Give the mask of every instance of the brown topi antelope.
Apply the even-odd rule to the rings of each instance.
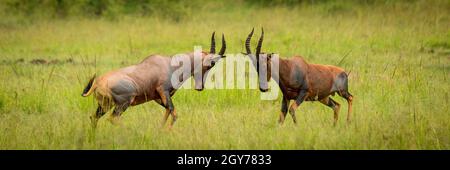
[[[283,95],[282,101],[281,112],[278,123],[283,124],[287,113],[290,100],[295,100],[293,104],[289,107],[289,112],[292,117],[294,123],[298,122],[296,121],[295,111],[303,101],[319,101],[334,110],[334,126],[337,122],[340,108],[340,104],[333,100],[330,96],[336,93],[347,100],[348,106],[347,122],[350,122],[352,107],[352,101],[353,97],[348,90],[348,75],[343,69],[336,66],[329,65],[311,64],[306,62],[301,56],[297,56],[287,59],[283,59],[272,54],[267,54],[261,53],[261,49],[264,33],[263,29],[255,51],[255,56],[261,56],[257,57],[255,62],[253,58],[255,58],[251,53],[250,47],[250,43],[254,30],[254,28],[248,36],[245,44],[247,53],[256,64],[255,64],[258,74],[260,74],[260,58],[262,59],[261,63],[265,65],[267,76],[267,80],[261,80],[261,75],[259,80],[260,91],[264,92],[268,91],[267,81],[272,77],[277,81]],[[279,74],[272,75],[272,67],[276,69],[271,63],[278,60],[278,67]]]
[[[213,33],[211,39],[211,45],[210,52],[201,52],[201,61],[194,64],[194,53],[188,53],[182,56],[190,61],[191,69],[189,75],[184,78],[180,77],[181,83],[177,85],[173,85],[171,79],[173,74],[178,78],[174,72],[182,66],[173,66],[171,63],[174,57],[166,57],[159,55],[151,55],[138,64],[130,66],[109,72],[97,78],[95,75],[90,79],[88,84],[83,91],[82,96],[86,97],[93,93],[97,99],[98,105],[97,111],[93,114],[90,117],[93,128],[97,126],[98,119],[114,107],[113,113],[110,118],[111,123],[116,124],[122,113],[130,106],[138,105],[153,100],[162,106],[166,109],[162,122],[163,127],[170,114],[172,116],[172,120],[169,126],[171,129],[177,118],[176,112],[171,97],[175,93],[177,89],[186,79],[195,74],[198,75],[201,71],[201,76],[194,76],[195,84],[195,89],[201,91],[204,87],[204,79],[209,71],[219,59],[225,57],[226,43],[222,33],[222,46],[217,56],[215,54],[215,33]]]

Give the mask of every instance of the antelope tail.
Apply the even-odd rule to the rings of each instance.
[[[83,97],[87,97],[88,96],[95,90],[96,86],[94,82],[96,77],[96,75],[95,73],[91,79],[90,79],[88,84],[87,85],[84,89],[82,95]]]

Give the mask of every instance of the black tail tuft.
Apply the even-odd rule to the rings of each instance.
[[[91,79],[90,79],[88,84],[87,85],[84,89],[82,95],[84,97],[85,97],[89,95],[87,94],[92,87],[94,81],[96,77],[95,73]]]

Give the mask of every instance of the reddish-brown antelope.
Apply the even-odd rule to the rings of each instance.
[[[268,91],[267,81],[273,78],[278,84],[283,94],[281,112],[279,119],[280,125],[284,122],[290,100],[294,100],[294,104],[290,105],[289,112],[292,117],[294,123],[298,122],[296,121],[295,111],[303,101],[319,101],[334,110],[334,126],[337,122],[340,108],[340,104],[333,100],[330,96],[336,93],[347,100],[348,106],[347,122],[350,122],[352,107],[352,101],[353,97],[348,90],[348,75],[343,69],[336,66],[328,65],[312,64],[308,63],[300,56],[295,56],[288,59],[284,59],[272,54],[261,53],[261,49],[264,35],[264,31],[263,29],[255,51],[256,60],[256,68],[259,75],[261,62],[267,74],[266,80],[261,80],[261,75],[259,83],[260,87],[260,91],[264,92]],[[251,53],[250,43],[254,30],[254,28],[247,37],[245,45],[247,54],[252,58],[255,58]],[[275,68],[271,63],[278,60],[278,68]],[[278,69],[278,74],[272,74],[272,69]],[[266,60],[260,62],[261,59]]]
[[[222,46],[217,56],[215,54],[215,35],[213,32],[211,40],[211,47],[209,52],[200,52],[197,58],[201,58],[201,62],[193,62],[199,59],[194,59],[194,52],[180,55],[190,62],[190,71],[188,70],[187,76],[173,73],[182,66],[172,64],[175,57],[166,57],[159,55],[151,55],[138,64],[130,66],[109,72],[99,77],[93,76],[81,95],[85,97],[93,93],[98,103],[98,107],[96,112],[90,116],[92,126],[95,128],[99,118],[114,107],[110,121],[115,124],[122,113],[130,106],[138,105],[153,100],[162,106],[166,109],[162,123],[163,126],[171,114],[172,120],[169,126],[171,129],[177,118],[176,112],[171,97],[176,91],[179,86],[190,76],[194,76],[195,86],[195,90],[203,90],[204,86],[204,79],[209,71],[220,58],[225,57],[226,43],[222,33]],[[171,79],[176,79],[180,78],[179,84],[173,84]]]

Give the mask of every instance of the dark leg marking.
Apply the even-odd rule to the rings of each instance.
[[[107,112],[103,110],[100,105],[97,108],[96,112],[90,116],[91,124],[91,126],[95,129],[97,127],[97,123],[100,118]]]
[[[283,97],[281,108],[281,111],[279,119],[279,124],[283,124],[288,111],[289,100],[284,96]]]

